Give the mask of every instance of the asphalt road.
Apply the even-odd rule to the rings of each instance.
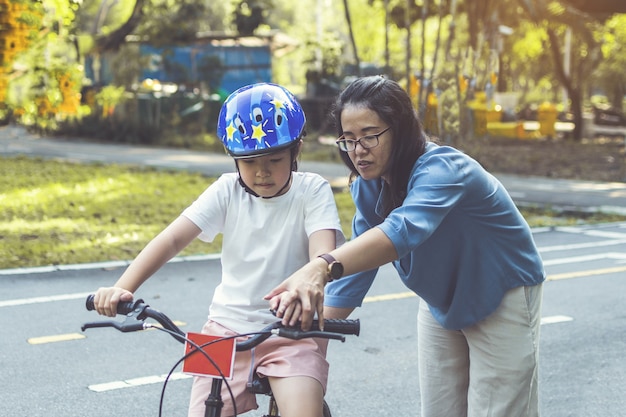
[[[168,372],[182,354],[182,346],[169,337],[156,331],[121,334],[112,329],[91,329],[82,333],[80,325],[100,318],[84,309],[85,294],[115,281],[123,269],[115,264],[64,266],[56,270],[0,271],[0,325],[4,331],[0,341],[0,385],[2,389],[0,416],[61,417],[87,416],[156,415],[162,385],[158,377]],[[545,286],[540,354],[541,410],[546,417],[613,417],[625,415],[626,399],[623,394],[626,383],[626,314],[624,310],[626,287],[626,223],[535,230],[535,238],[544,260],[549,279]],[[419,392],[416,363],[416,315],[418,299],[403,287],[392,268],[385,266],[381,270],[365,304],[353,314],[362,320],[362,336],[349,338],[345,343],[331,342],[329,357],[331,369],[327,399],[336,417],[390,416],[419,416]],[[176,320],[184,322],[183,329],[196,332],[204,322],[212,292],[219,278],[220,266],[216,258],[170,262],[141,288],[137,295]],[[169,382],[165,391],[164,416],[185,415],[190,380],[183,378]]]

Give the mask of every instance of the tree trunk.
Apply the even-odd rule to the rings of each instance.
[[[572,134],[574,139],[578,141],[582,139],[583,126],[584,120],[583,121],[581,94],[579,90],[580,89],[572,88],[568,89],[568,93],[571,104],[571,109],[573,117],[574,129]]]
[[[349,31],[349,34],[351,42],[354,55],[355,62],[357,69],[357,73],[360,77],[361,74],[360,61],[358,54],[355,38],[353,32],[353,28],[351,22],[351,18],[349,9],[348,0],[343,0],[345,16]]]
[[[550,48],[555,66],[556,71],[556,75],[560,82],[566,90],[571,102],[571,109],[574,119],[575,126],[573,133],[573,139],[580,142],[582,138],[582,125],[583,121],[582,114],[582,105],[580,89],[575,87],[571,77],[566,74],[562,60],[561,48],[559,46],[559,41],[556,34],[552,28],[548,27],[546,28],[550,44]]]
[[[107,35],[96,39],[96,48],[99,53],[118,50],[121,45],[124,44],[126,36],[132,33],[140,23],[143,17],[143,7],[146,1],[147,0],[136,0],[133,10],[130,17],[124,24],[114,31]]]
[[[427,96],[426,93],[425,83],[426,78],[425,57],[426,35],[426,20],[428,12],[429,0],[425,0],[422,7],[421,18],[421,28],[422,26],[421,41],[420,68],[421,68],[420,81],[420,87],[418,101],[418,111],[421,111],[422,108],[425,108],[422,104]],[[424,114],[425,112],[419,113]]]

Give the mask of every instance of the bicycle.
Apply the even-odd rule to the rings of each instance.
[[[207,360],[216,367],[221,377],[213,379],[210,393],[205,403],[205,417],[221,417],[221,412],[223,405],[221,394],[222,382],[226,383],[229,390],[228,382],[213,360],[203,349],[207,344],[199,345],[189,339],[183,331],[165,314],[152,308],[141,299],[130,302],[120,302],[117,307],[117,314],[126,316],[124,321],[106,320],[86,323],[81,326],[82,331],[92,328],[112,327],[122,332],[131,332],[154,328],[168,333],[176,340],[181,343],[190,343],[193,347],[173,367],[165,380],[161,394],[158,417],[162,416],[163,400],[166,385],[174,370],[187,358],[191,355],[197,353],[204,355]],[[324,331],[319,330],[319,322],[315,319],[310,331],[302,331],[299,326],[291,327],[283,326],[280,321],[274,322],[258,332],[244,335],[238,335],[230,337],[252,336],[235,344],[236,351],[243,351],[251,349],[264,341],[274,334],[294,340],[311,337],[331,339],[345,341],[345,335],[360,335],[360,323],[359,319],[351,320],[325,319],[324,324]],[[279,411],[267,378],[262,378],[255,372],[252,380],[247,387],[248,391],[256,395],[264,395],[269,396],[268,413],[262,417],[280,417]],[[86,308],[90,311],[94,311],[93,294],[86,298]],[[330,408],[324,399],[323,408],[323,417],[331,417]],[[146,323],[146,319],[152,319],[159,324]],[[233,401],[235,416],[237,415],[236,406]],[[221,338],[217,340],[224,340],[230,338]]]

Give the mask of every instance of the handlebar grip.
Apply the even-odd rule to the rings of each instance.
[[[338,333],[343,334],[354,335],[358,336],[360,333],[360,323],[359,319],[350,320],[348,319],[325,319],[324,322],[324,331],[327,332]],[[317,320],[315,320],[312,327],[319,329],[319,324]]]
[[[297,328],[287,328],[283,327],[278,329],[278,336],[285,337],[294,340],[301,340],[299,339],[314,337],[339,340],[343,342],[345,341],[345,336],[342,334],[326,331],[314,330],[310,330],[305,332]]]
[[[129,302],[120,301],[117,306],[117,313],[121,315],[126,315],[131,312],[135,309],[137,305],[143,303],[143,299]],[[86,308],[89,312],[95,310],[94,301],[95,294],[89,294],[86,300]]]

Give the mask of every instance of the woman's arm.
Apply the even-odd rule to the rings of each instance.
[[[315,258],[293,274],[264,297],[269,300],[271,308],[277,310],[277,317],[282,317],[285,324],[294,324],[301,318],[303,329],[308,329],[316,312],[320,321],[324,318],[323,307],[324,287],[328,279],[327,272],[327,262],[320,258]],[[355,239],[328,253],[344,265],[344,275],[349,275],[378,267],[397,259],[397,254],[394,246],[390,239],[378,228],[376,227],[367,231]],[[301,306],[301,314],[296,314],[294,307],[290,308],[290,304],[298,301]]]
[[[320,255],[330,252],[336,248],[336,231],[332,229],[322,229],[324,230],[319,230],[313,233],[309,236],[309,260],[315,260]],[[293,321],[297,321],[302,312],[300,308],[301,304],[295,300],[287,305],[285,305],[285,309],[288,310],[288,316],[293,317]]]
[[[180,216],[169,225],[151,241],[145,247],[132,262],[113,287],[104,287],[97,290],[94,299],[94,305],[98,313],[111,317],[116,316],[116,308],[119,301],[132,301],[134,292],[151,276],[168,261],[176,255],[197,237],[201,231],[195,224],[185,217]]]

